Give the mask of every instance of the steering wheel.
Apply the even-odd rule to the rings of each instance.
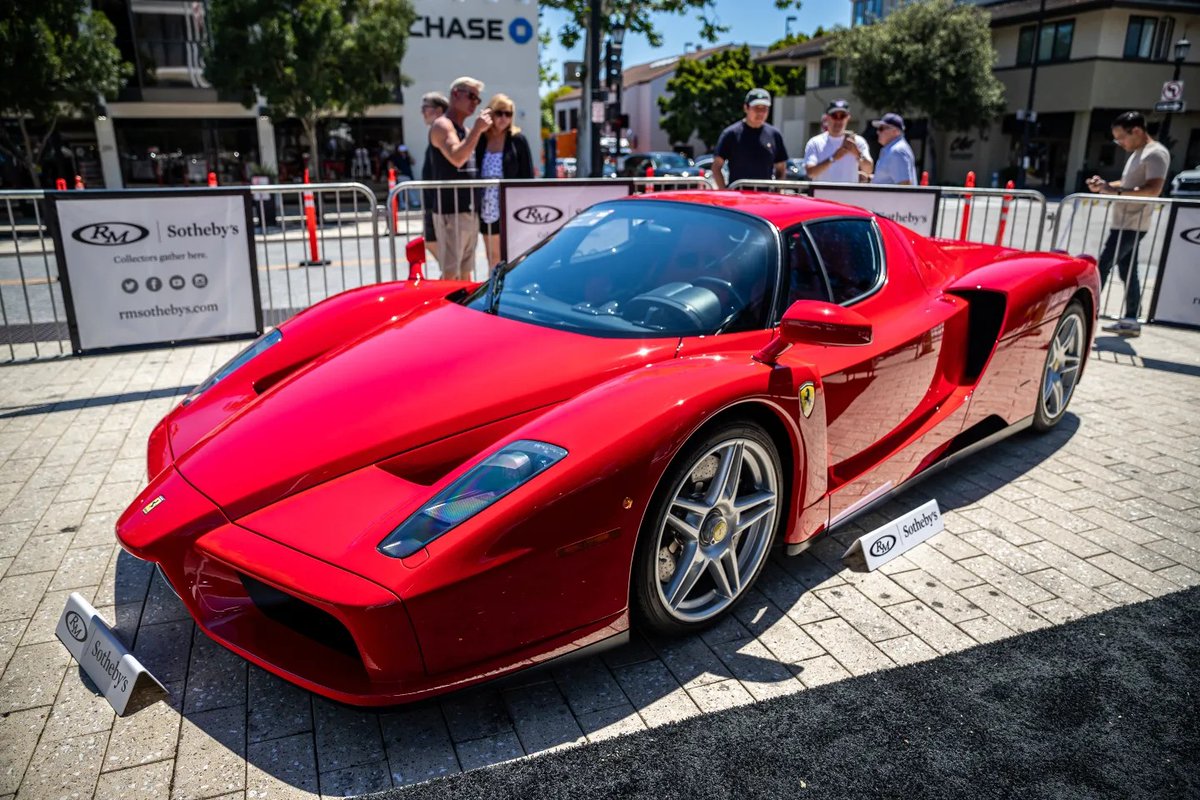
[[[711,276],[703,276],[692,280],[693,285],[712,289],[720,296],[723,291],[728,298],[731,313],[744,309],[748,305],[729,280]]]
[[[690,307],[670,297],[640,295],[626,302],[623,318],[631,320],[641,320],[642,324],[655,326],[663,330],[702,330],[705,326],[704,320]],[[652,311],[658,311],[654,320],[649,319]]]

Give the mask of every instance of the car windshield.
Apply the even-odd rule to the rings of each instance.
[[[666,153],[656,155],[655,160],[661,167],[672,168],[684,168],[694,166],[690,159],[676,153]]]
[[[601,203],[583,212],[507,268],[495,310],[500,316],[600,337],[691,336],[763,328],[776,285],[778,250],[775,233],[766,222],[742,213],[691,204],[657,200],[622,200]],[[465,306],[486,312],[492,307],[491,280],[465,298]]]

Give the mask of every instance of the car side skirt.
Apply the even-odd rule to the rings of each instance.
[[[908,480],[844,515],[831,521],[830,525],[823,533],[837,529],[846,523],[875,509],[929,477],[989,446],[1024,430],[1032,426],[1034,416],[1030,415],[977,441],[951,453]],[[788,545],[786,551],[789,556],[802,553],[821,537],[817,535],[795,544]]]

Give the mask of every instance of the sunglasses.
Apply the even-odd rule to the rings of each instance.
[[[493,109],[492,112],[493,116],[509,117],[513,116],[513,110],[497,110]]]
[[[469,98],[472,102],[477,103],[481,102],[481,97],[477,94],[473,92],[468,92],[463,90],[459,90],[459,94],[463,94]]]
[[[834,120],[842,120],[846,119],[850,116],[845,113],[834,113],[829,115],[830,118]]]

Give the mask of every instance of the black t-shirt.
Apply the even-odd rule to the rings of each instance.
[[[427,151],[429,179],[435,181],[470,180],[477,177],[475,154],[473,150],[461,168],[454,166],[432,142],[431,137],[432,129],[431,125]],[[474,209],[472,205],[473,190],[469,188],[436,190],[437,195],[433,213],[446,214],[470,212]],[[466,128],[450,120],[460,140],[465,140],[467,136]]]
[[[772,179],[774,175],[774,164],[787,160],[788,156],[780,131],[768,123],[757,129],[748,126],[743,119],[728,127],[721,133],[714,153],[728,162],[730,183],[742,179]]]

